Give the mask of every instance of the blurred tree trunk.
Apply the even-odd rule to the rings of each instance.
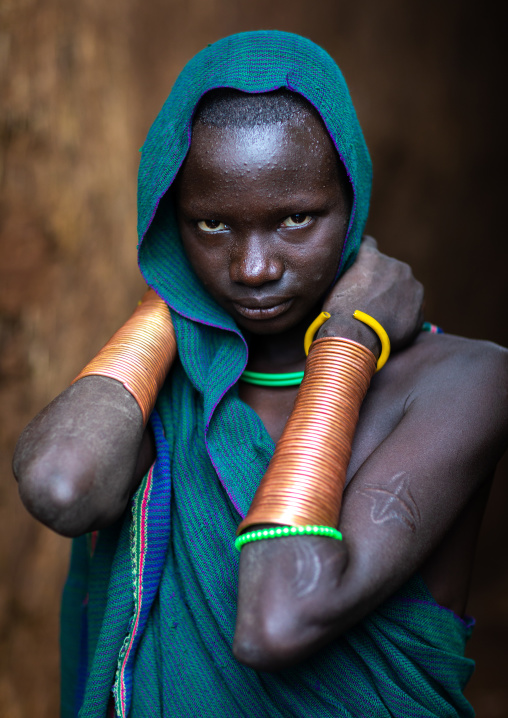
[[[0,407],[1,474],[0,505],[0,715],[9,718],[58,716],[58,611],[70,542],[39,526],[21,507],[9,467],[14,441],[26,422],[66,385],[134,305],[142,289],[135,261],[135,179],[137,152],[132,140],[132,117],[128,112],[128,0],[3,0],[0,9],[0,74],[2,105],[0,112]]]

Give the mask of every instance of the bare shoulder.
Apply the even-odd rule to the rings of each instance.
[[[481,392],[487,391],[496,404],[502,404],[507,397],[508,381],[508,350],[488,341],[474,340],[447,334],[435,334],[421,333],[411,346],[393,356],[379,376],[380,383],[385,388],[398,386],[403,394],[410,387],[408,398],[421,396],[426,392],[441,392],[447,388],[456,392],[460,389],[462,394],[471,398],[480,398]]]
[[[374,377],[362,409],[353,447],[353,454],[348,473],[349,481],[365,460],[403,422],[411,425],[416,435],[426,435],[431,428],[442,427],[444,449],[448,445],[453,433],[459,433],[480,449],[490,447],[488,453],[496,463],[506,448],[508,437],[508,350],[492,343],[443,334],[437,335],[421,333],[412,345],[391,357],[384,368]]]
[[[506,448],[508,437],[508,351],[492,342],[468,339],[451,335],[431,335],[422,333],[411,347],[395,356],[383,380],[387,391],[398,393],[398,401],[404,401],[402,414],[406,421],[411,418],[413,425],[423,427],[431,423],[435,426],[441,426],[445,436],[460,443],[464,440],[484,458],[486,468],[492,462],[492,471]],[[448,443],[443,438],[443,449]]]

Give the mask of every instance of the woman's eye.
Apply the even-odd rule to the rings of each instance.
[[[226,229],[226,224],[217,220],[202,220],[197,223],[198,228],[203,231],[209,233],[213,233],[222,231]]]
[[[282,222],[282,226],[287,227],[300,227],[304,226],[308,224],[312,221],[312,216],[308,214],[301,213],[297,213],[289,216]]]

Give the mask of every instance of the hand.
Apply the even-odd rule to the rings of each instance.
[[[374,317],[386,330],[390,339],[392,351],[396,351],[410,344],[420,329],[423,319],[423,286],[414,278],[410,266],[378,252],[376,240],[366,235],[362,242],[357,259],[353,265],[337,282],[325,300],[322,310],[330,312],[331,317],[319,330],[317,337],[332,336],[342,336],[358,341],[368,347],[378,358],[380,351],[379,341],[372,330],[358,320],[352,317],[354,311],[358,309]]]

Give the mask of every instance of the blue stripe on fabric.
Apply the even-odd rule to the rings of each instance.
[[[132,673],[138,645],[145,628],[152,605],[157,593],[164,565],[170,533],[171,461],[162,423],[158,413],[153,410],[150,420],[157,446],[157,458],[151,473],[152,482],[146,509],[146,515],[143,527],[137,526],[131,530],[131,539],[134,540],[134,534],[142,528],[146,531],[146,541],[141,574],[136,577],[137,592],[140,604],[135,607],[137,620],[126,638],[129,648],[128,659],[121,664],[122,675],[116,680],[120,680],[121,705],[117,705],[117,714],[125,718],[129,713],[132,695]],[[131,554],[135,556],[135,547],[131,547]],[[137,571],[139,566],[134,565],[132,570]],[[137,491],[143,492],[143,484]]]

